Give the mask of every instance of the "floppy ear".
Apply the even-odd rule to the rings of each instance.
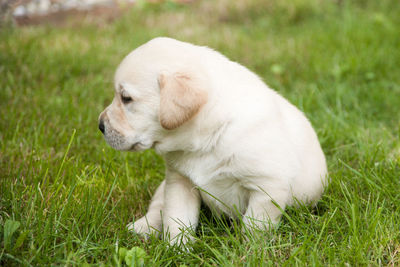
[[[158,80],[160,88],[160,110],[159,116],[162,127],[168,130],[175,129],[193,117],[207,101],[207,93],[202,87],[203,85],[192,75],[185,73],[178,72],[173,74],[161,73]]]

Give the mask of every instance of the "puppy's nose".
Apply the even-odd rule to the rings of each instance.
[[[99,125],[99,129],[104,135],[105,129],[105,128],[103,120],[100,120]]]

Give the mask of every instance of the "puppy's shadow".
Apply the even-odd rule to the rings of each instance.
[[[209,236],[237,235],[235,234],[241,235],[242,222],[238,219],[234,219],[224,214],[218,215],[214,214],[209,207],[202,203],[200,211],[199,224],[196,230],[196,236]],[[306,205],[301,205],[298,207],[287,207],[285,211],[286,215],[283,215],[279,223],[278,227],[273,230],[270,235],[274,232],[277,234],[281,234],[285,235],[286,231],[292,231],[294,226],[291,224],[303,223],[312,224],[316,217],[322,217],[329,209],[329,205],[324,201],[320,201],[314,208]]]
[[[238,220],[233,219],[228,216],[224,214],[218,215],[214,214],[209,207],[202,203],[200,211],[199,222],[196,232],[196,236],[207,235],[213,235],[217,234],[221,235],[226,234],[228,230],[231,234],[234,232],[235,227],[238,227],[239,223]]]

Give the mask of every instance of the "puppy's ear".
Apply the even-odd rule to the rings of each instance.
[[[193,117],[207,101],[207,92],[203,89],[204,85],[193,75],[186,73],[181,73],[181,72],[170,74],[164,72],[160,74],[158,81],[160,88],[160,112],[159,116],[162,127],[168,130],[175,129]]]

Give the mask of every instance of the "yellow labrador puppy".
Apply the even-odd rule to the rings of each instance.
[[[109,145],[118,150],[137,151],[153,148],[164,157],[166,164],[165,179],[155,192],[146,215],[128,226],[139,234],[163,233],[171,243],[186,242],[191,238],[184,229],[195,229],[198,223],[199,211],[201,200],[216,213],[224,213],[234,217],[241,216],[245,225],[250,229],[258,228],[265,229],[278,222],[285,207],[299,202],[313,204],[320,198],[326,183],[327,168],[325,158],[316,134],[304,114],[277,93],[266,86],[257,75],[213,50],[168,38],[156,38],[134,50],[122,62],[115,73],[115,96],[111,104],[100,114],[99,127]]]

